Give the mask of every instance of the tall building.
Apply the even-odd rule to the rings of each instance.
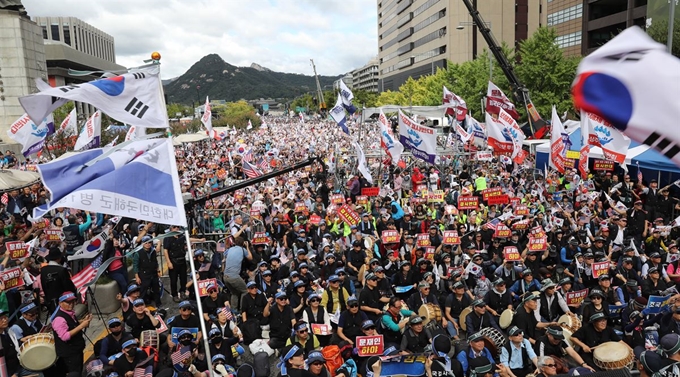
[[[116,63],[114,38],[108,34],[77,18],[71,17],[35,17],[34,21],[40,26],[44,44],[48,81],[52,87],[85,82],[100,78],[102,74],[82,75],[74,75],[68,70],[91,71],[120,71],[126,68]],[[83,121],[96,110],[90,105],[77,102],[76,107],[79,120]]]
[[[564,54],[568,56],[577,56],[582,54],[582,47],[583,11],[584,0],[548,0],[547,5],[547,26],[554,28],[558,36],[557,43],[563,50]]]
[[[363,90],[376,93],[378,92],[379,76],[379,69],[378,58],[376,57],[370,61],[364,66],[353,71],[352,75],[353,77],[353,89]]]
[[[396,90],[410,77],[416,78],[433,73],[438,68],[446,67],[447,60],[457,63],[471,60],[488,47],[484,39],[473,24],[469,13],[462,0],[377,0],[378,24],[379,91]],[[482,16],[498,42],[513,46],[529,37],[538,27],[546,25],[545,0],[470,0]]]
[[[354,84],[353,80],[353,76],[352,72],[349,72],[339,79],[334,81],[333,86],[334,91],[340,91],[340,81],[344,82],[344,83],[349,89],[353,89]]]
[[[16,10],[0,9],[0,141],[15,145],[1,145],[3,153],[6,149],[12,149],[16,152],[20,152],[21,147],[16,145],[7,135],[10,125],[25,113],[17,98],[36,91],[35,79],[47,79],[47,71],[45,63],[45,54],[40,27],[23,13]]]
[[[621,31],[627,28],[636,25],[645,29],[647,13],[647,0],[584,0],[583,13],[583,33],[581,47],[582,54],[586,55],[592,52],[610,40]]]

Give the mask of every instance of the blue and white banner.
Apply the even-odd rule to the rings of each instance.
[[[353,94],[351,90],[347,87],[343,80],[340,80],[340,96],[342,100],[342,105],[345,109],[351,115],[355,113],[357,109],[352,103],[353,98]]]
[[[74,150],[79,150],[83,149],[87,150],[100,147],[101,131],[101,111],[96,111],[87,121],[76,142],[74,146]]]
[[[390,129],[388,120],[384,114],[381,109],[378,120],[378,122],[380,124],[381,142],[381,146],[391,158],[392,164],[397,165],[400,159],[404,149],[403,145],[397,140],[393,138],[392,134]]]
[[[399,117],[399,131],[401,144],[410,150],[414,157],[425,161],[431,164],[435,164],[436,156],[436,133],[433,128],[422,126],[404,114],[400,110],[398,115]]]
[[[37,219],[53,208],[65,207],[134,218],[157,223],[183,226],[187,224],[171,139],[149,139],[129,142],[114,148],[95,149],[75,154],[66,158],[38,165],[38,169],[44,184],[50,193],[51,201],[47,204],[34,209],[33,217]]]
[[[37,126],[26,113],[11,125],[8,131],[8,136],[15,141],[22,145],[22,154],[27,157],[42,150],[47,135],[54,133],[55,129],[52,114],[50,114]]]
[[[340,95],[338,95],[338,98],[334,107],[330,111],[331,116],[347,135],[351,134],[346,124],[346,119],[345,108],[343,105],[343,101]]]
[[[661,312],[664,307],[670,305],[670,299],[674,296],[672,295],[664,296],[660,296],[650,295],[648,299],[648,303],[645,310],[647,314],[657,314]]]
[[[53,88],[38,79],[40,92],[19,98],[19,102],[32,120],[43,120],[46,116],[69,100],[78,101],[90,104],[106,113],[113,118],[121,122],[146,128],[166,128],[168,124],[168,118],[162,94],[158,67],[153,66],[143,70],[138,70],[121,75],[97,80],[81,84],[73,84]]]

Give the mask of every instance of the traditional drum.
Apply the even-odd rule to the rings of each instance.
[[[634,359],[634,355],[633,350],[626,345],[618,342],[606,342],[594,348],[593,354],[593,358],[595,365],[604,370],[613,370],[620,369],[625,367],[631,369]]]
[[[559,317],[558,322],[561,327],[570,330],[572,334],[582,327],[581,321],[575,316],[573,315],[566,315],[566,314]]]
[[[158,334],[156,330],[146,330],[141,332],[140,337],[140,347],[149,347],[157,349],[159,345],[159,339]]]
[[[485,345],[494,356],[500,356],[502,348],[505,344],[506,340],[505,336],[499,331],[492,327],[485,327],[480,332],[484,337],[484,341]]]
[[[507,309],[502,312],[499,320],[499,324],[502,329],[507,329],[511,324],[514,316],[514,312],[510,309]]]
[[[466,307],[468,308],[463,309],[460,315],[459,320],[459,326],[463,331],[467,331],[466,326],[466,316],[472,312],[472,308],[470,307]]]
[[[418,311],[418,313],[420,316],[425,318],[423,322],[424,325],[427,325],[430,321],[434,320],[436,323],[440,323],[442,318],[441,308],[439,306],[432,303],[422,304]]]
[[[571,337],[573,334],[573,332],[572,331],[568,329],[563,327],[562,331],[566,342],[567,342],[567,344],[573,348],[574,348],[575,344],[571,341]]]
[[[19,354],[20,364],[26,369],[34,371],[42,371],[53,365],[57,359],[54,339],[52,333],[40,333],[28,337],[21,346]]]

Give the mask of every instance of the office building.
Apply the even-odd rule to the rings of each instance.
[[[447,60],[458,63],[473,59],[488,46],[481,34],[474,25],[467,9],[461,0],[377,0],[378,24],[379,91],[396,90],[410,77],[416,78],[433,73],[438,68],[446,68]],[[479,12],[499,44],[504,42],[511,47],[529,37],[538,27],[546,25],[547,14],[544,8],[546,0],[470,0]]]
[[[379,69],[378,58],[376,57],[369,62],[364,66],[353,71],[352,75],[353,77],[353,89],[359,90],[363,90],[376,93],[378,92],[379,78]]]
[[[336,92],[340,91],[340,81],[343,81],[346,86],[350,89],[353,89],[354,82],[353,81],[353,76],[352,72],[349,72],[339,79],[334,81],[333,86],[333,90]]]
[[[583,5],[583,32],[581,46],[581,51],[583,55],[589,54],[610,40],[611,38],[627,28],[635,25],[645,28],[647,15],[647,0],[584,0]]]
[[[582,53],[581,48],[583,25],[583,10],[584,0],[547,0],[547,26],[554,28],[558,36],[557,42],[566,56],[580,56]]]

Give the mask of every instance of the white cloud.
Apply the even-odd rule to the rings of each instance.
[[[375,0],[106,0],[62,0],[56,1],[22,0],[30,16],[51,16],[76,17],[115,37],[117,63],[127,66],[139,65],[155,50],[162,54],[163,78],[180,76],[194,63],[210,53],[217,53],[228,63],[239,66],[248,66],[254,62],[276,71],[311,74],[310,58],[314,59],[319,75],[338,75],[362,66],[377,54],[377,17]]]

